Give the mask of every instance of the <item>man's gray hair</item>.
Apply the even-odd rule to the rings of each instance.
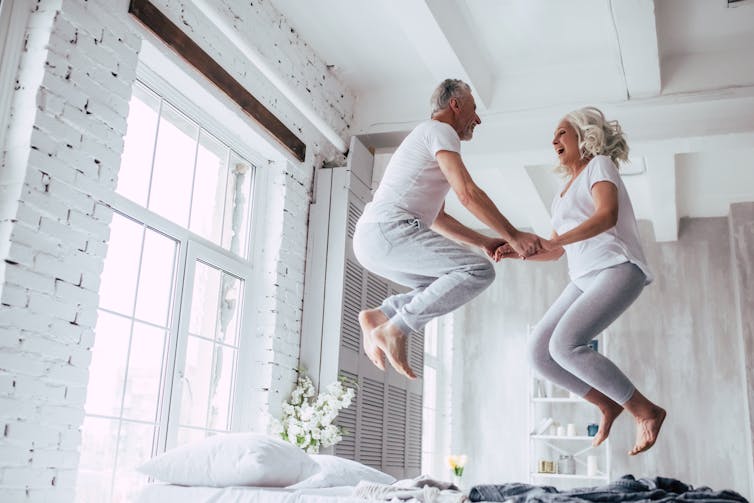
[[[434,116],[438,112],[447,108],[452,97],[453,98],[459,98],[471,93],[471,89],[469,85],[460,79],[445,79],[434,91],[431,98],[431,116]]]

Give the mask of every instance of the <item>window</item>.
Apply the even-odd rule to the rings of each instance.
[[[148,480],[132,470],[159,451],[216,433],[228,431],[245,422],[248,409],[236,394],[249,387],[250,368],[240,373],[239,361],[249,361],[254,350],[242,336],[252,327],[251,288],[252,263],[246,259],[249,247],[254,165],[140,82],[135,83],[118,183],[111,205],[115,209],[100,287],[100,303],[85,411],[76,501],[127,502]]]
[[[450,407],[452,388],[452,358],[453,314],[431,320],[425,327],[423,394],[422,419],[423,423],[422,454],[421,467],[422,473],[428,474],[440,480],[446,480],[449,475],[446,459],[450,453]]]

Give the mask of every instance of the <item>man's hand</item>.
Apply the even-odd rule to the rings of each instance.
[[[496,250],[500,247],[507,244],[505,240],[498,238],[486,238],[480,245],[480,247],[489,258],[497,263],[500,259],[496,257]]]
[[[509,245],[523,258],[533,255],[542,250],[541,238],[535,234],[526,232],[519,232],[509,240]]]

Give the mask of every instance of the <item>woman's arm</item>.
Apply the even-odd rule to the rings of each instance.
[[[606,181],[600,181],[593,185],[591,191],[596,211],[588,219],[569,231],[561,235],[543,243],[546,252],[565,245],[589,239],[615,226],[618,218],[618,189],[614,183]]]

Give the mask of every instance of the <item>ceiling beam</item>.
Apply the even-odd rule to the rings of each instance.
[[[654,1],[650,0],[622,1],[610,0],[609,6],[616,32],[619,54],[627,90],[627,98],[659,96],[661,89],[660,59],[656,25]]]
[[[553,230],[550,211],[550,205],[557,190],[556,185],[556,178],[553,178],[551,170],[545,169],[540,165],[535,166],[523,166],[515,180],[517,184],[517,192],[521,194],[521,199],[530,203],[527,209],[530,225],[535,233],[545,238],[550,239]]]
[[[486,60],[484,51],[473,36],[474,29],[469,25],[462,11],[463,3],[452,0],[393,0],[390,4],[402,29],[438,83],[447,78],[460,78],[471,86],[479,108],[483,109],[490,107],[492,100],[494,77],[489,70],[491,66]]]
[[[678,237],[678,221],[679,223],[676,192],[676,166],[674,154],[661,154],[657,153],[645,158],[647,170],[649,192],[652,209],[652,220],[656,242],[676,241]]]

